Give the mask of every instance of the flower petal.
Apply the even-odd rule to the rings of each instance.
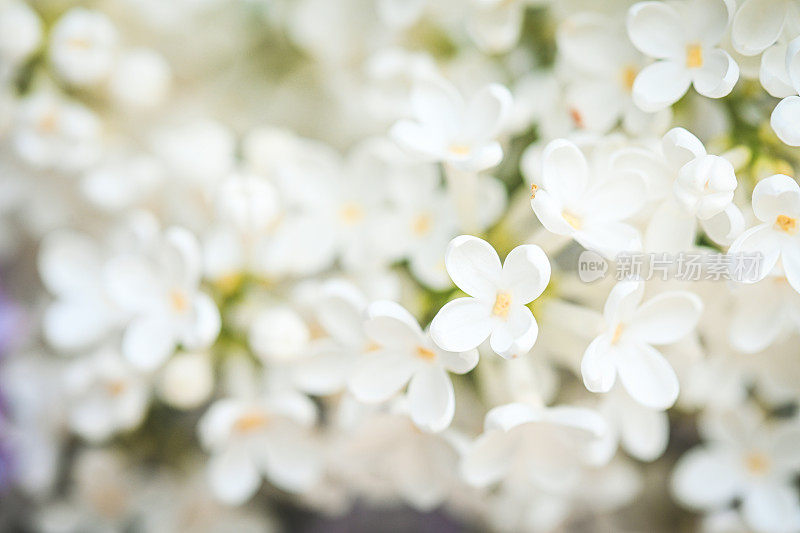
[[[544,251],[538,246],[534,244],[518,246],[511,251],[506,258],[502,268],[502,281],[501,286],[512,295],[512,301],[521,304],[527,304],[541,295],[550,281],[551,271],[550,263]]]
[[[240,505],[246,502],[257,490],[260,484],[260,476],[255,464],[251,461],[249,456],[241,450],[235,449],[230,449],[223,453],[210,458],[208,474],[210,486],[215,496],[223,502],[232,505]]]
[[[621,383],[631,397],[645,407],[662,410],[671,407],[675,402],[679,393],[679,384],[676,374],[665,358],[655,349],[645,344],[640,344],[621,346],[618,352],[617,370]]]
[[[550,232],[561,235],[570,235],[576,231],[566,220],[563,216],[563,206],[558,199],[543,189],[537,191],[531,201],[531,207],[542,225]]]
[[[512,452],[515,442],[506,432],[498,430],[492,430],[484,433],[477,439],[463,457],[460,467],[462,476],[467,483],[476,487],[484,487],[501,479],[511,466]]]
[[[770,224],[761,224],[743,232],[733,243],[728,250],[728,254],[735,262],[739,256],[745,257],[752,254],[760,253],[761,257],[757,264],[758,272],[749,274],[742,279],[736,279],[735,281],[746,283],[753,283],[764,279],[773,269],[777,263],[780,256],[782,243],[780,237],[772,228]]]
[[[451,380],[443,368],[435,365],[425,365],[418,370],[411,379],[408,389],[408,395],[411,418],[416,425],[422,429],[433,432],[439,432],[449,426],[453,418],[455,406],[454,392]]]
[[[775,483],[766,483],[750,489],[744,499],[742,506],[742,513],[746,523],[756,531],[797,531],[800,527],[800,515],[798,497],[795,489]]]
[[[678,501],[690,507],[700,509],[708,509],[719,508],[732,500],[741,490],[742,483],[736,463],[735,453],[731,450],[726,449],[697,447],[691,450],[681,457],[673,472],[671,486],[672,492]]]
[[[138,368],[146,370],[153,370],[158,367],[168,358],[175,348],[176,338],[174,332],[170,327],[169,323],[158,317],[144,317],[132,321],[128,326],[123,336],[122,343],[122,352],[129,361]]]
[[[574,236],[575,240],[587,249],[595,251],[610,259],[622,252],[636,252],[642,249],[641,235],[637,229],[626,223],[610,220],[592,220],[590,224],[588,220],[584,227],[577,231]]]
[[[348,388],[358,400],[367,403],[378,403],[389,399],[403,388],[419,366],[418,362],[411,358],[408,354],[390,352],[381,350],[364,357],[360,362],[358,367],[348,381]]]
[[[458,374],[464,374],[472,370],[476,366],[479,361],[479,353],[477,349],[473,349],[462,352],[451,352],[442,350],[437,354],[440,362],[450,372]]]
[[[663,136],[661,145],[664,155],[672,169],[677,172],[681,167],[693,159],[706,154],[705,148],[700,140],[686,129],[677,127],[670,130]]]
[[[785,143],[790,146],[800,146],[800,96],[793,95],[785,98],[779,102],[771,114],[770,123],[777,136]]]
[[[686,291],[674,291],[659,294],[646,302],[637,309],[628,327],[628,332],[642,342],[655,345],[673,343],[688,335],[697,326],[703,307],[702,301],[696,294]]]
[[[556,199],[561,205],[566,206],[581,197],[587,186],[588,180],[588,165],[582,152],[575,144],[565,139],[555,139],[547,144],[542,155],[542,182],[544,189]]]
[[[500,84],[489,84],[473,96],[469,102],[464,120],[465,134],[468,139],[475,140],[486,140],[495,138],[502,128],[512,106],[512,97],[510,91]]]
[[[515,358],[527,354],[533,346],[538,335],[538,325],[529,308],[523,305],[512,305],[512,308],[506,320],[500,322],[494,327],[490,339],[490,346],[497,354],[507,358]]]
[[[669,420],[666,412],[648,409],[637,404],[626,405],[625,415],[621,417],[621,442],[626,451],[636,458],[642,461],[652,461],[660,457],[666,449],[669,438]]]
[[[367,336],[381,347],[389,348],[400,351],[405,350],[412,350],[418,345],[422,343],[423,334],[418,322],[405,308],[394,302],[387,300],[380,300],[368,305],[365,316],[364,330]]]
[[[746,0],[738,9],[733,21],[731,33],[731,40],[736,50],[745,55],[756,55],[777,41],[783,27],[787,12],[787,2],[780,1],[776,2],[771,2],[760,0]]]
[[[681,44],[684,33],[684,27],[678,11],[672,6],[663,2],[648,1],[636,3],[628,10],[627,25],[628,34],[634,46],[646,55],[656,58],[666,58],[679,56],[683,52]]]
[[[455,352],[462,352],[478,347],[490,334],[492,329],[491,312],[489,305],[474,298],[458,298],[444,305],[435,316],[431,324],[431,336],[435,343],[444,350]]]
[[[716,243],[724,246],[730,244],[743,232],[745,224],[744,217],[740,209],[735,204],[729,203],[724,210],[710,218],[700,221],[701,226],[709,238]]]
[[[627,322],[632,318],[644,294],[644,283],[638,280],[627,280],[618,282],[611,290],[605,304],[603,313],[606,324],[610,327],[615,327],[620,322]]]
[[[646,67],[639,72],[633,84],[633,101],[642,110],[648,112],[655,112],[670,106],[679,100],[687,91],[692,81],[689,72],[682,64],[669,60],[661,60]]]
[[[759,220],[772,224],[779,215],[786,215],[792,217],[800,217],[800,187],[795,180],[786,175],[778,174],[760,180],[754,188],[752,198],[752,205],[754,213]]]
[[[699,94],[712,98],[720,98],[730,93],[739,78],[739,66],[728,53],[720,49],[715,49],[704,53],[703,66],[693,71],[692,75],[694,88]]]
[[[445,262],[446,268],[455,285],[469,295],[478,298],[494,301],[501,276],[502,269],[499,257],[493,247],[487,241],[468,235],[462,235],[451,240],[445,255]]]
[[[581,373],[584,384],[589,391],[599,393],[604,393],[610,391],[616,379],[616,369],[611,351],[612,349],[607,335],[600,335],[591,342],[584,353],[581,363]]]

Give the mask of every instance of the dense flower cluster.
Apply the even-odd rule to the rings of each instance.
[[[323,515],[342,515],[357,505],[404,504],[422,512],[442,508],[460,522],[500,531],[547,531],[602,519],[602,530],[800,531],[800,353],[800,184],[800,5],[794,0],[696,0],[583,2],[570,0],[0,0],[0,431],[0,487],[27,501],[12,523],[43,531],[261,531],[281,528],[272,511],[287,502]],[[652,258],[690,254],[754,260],[751,275],[712,276],[702,264],[693,279],[674,275],[677,265],[662,266],[661,275],[613,277],[614,267],[635,252]]]

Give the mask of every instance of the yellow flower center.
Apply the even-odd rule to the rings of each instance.
[[[471,149],[468,145],[462,144],[454,144],[449,147],[449,151],[454,155],[465,156],[469,154]]]
[[[583,129],[585,126],[584,120],[582,114],[578,110],[574,108],[570,108],[569,113],[570,117],[574,124],[577,129]]]
[[[44,114],[39,120],[37,124],[37,128],[41,133],[46,134],[51,134],[55,132],[57,128],[58,120],[58,115],[56,111],[52,110]]]
[[[186,311],[189,307],[189,302],[187,297],[183,291],[178,289],[173,289],[169,295],[170,304],[172,309],[178,313],[182,313]]]
[[[340,219],[347,225],[353,225],[361,221],[364,217],[363,209],[359,205],[352,203],[343,206],[339,212]]]
[[[238,418],[234,424],[234,431],[238,433],[248,433],[265,427],[269,422],[269,417],[261,411],[253,411],[244,414]]]
[[[124,392],[127,387],[125,382],[121,380],[114,380],[106,383],[106,389],[109,395],[115,397],[120,395]]]
[[[496,299],[492,310],[492,314],[505,319],[508,316],[512,299],[510,294],[506,292],[497,292]]]
[[[432,225],[431,217],[426,212],[425,214],[421,214],[416,217],[415,218],[412,224],[412,230],[415,235],[419,236],[423,236],[427,234],[430,230]]]
[[[536,184],[532,184],[531,187],[531,194],[530,198],[533,199],[534,199],[538,190],[538,186]]]
[[[637,69],[632,66],[626,66],[622,71],[622,84],[625,89],[630,92],[632,89],[635,80],[638,73]]]
[[[416,353],[418,357],[424,360],[430,361],[435,358],[435,352],[427,348],[421,346],[417,346]]]
[[[568,224],[572,227],[577,230],[582,227],[582,222],[579,217],[572,213],[566,210],[562,211],[562,216]]]
[[[776,229],[778,229],[786,233],[792,235],[798,232],[797,219],[795,218],[784,215],[780,215],[776,218],[775,225]]]
[[[701,45],[695,43],[687,46],[686,57],[686,66],[689,68],[699,68],[703,66],[703,53]]]
[[[621,337],[624,330],[624,325],[620,323],[621,324],[618,324],[615,330],[611,340],[611,344],[616,344],[619,340]]]
[[[766,455],[758,451],[754,451],[747,454],[744,459],[746,468],[749,473],[760,476],[765,474],[770,469],[770,460]]]

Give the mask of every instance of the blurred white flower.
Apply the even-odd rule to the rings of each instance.
[[[42,23],[37,13],[24,2],[17,0],[8,0],[0,4],[0,59],[4,65],[0,69],[0,78],[4,75],[5,66],[16,66],[26,59],[40,46],[42,37]]]
[[[117,350],[105,345],[89,356],[74,361],[66,371],[64,381],[68,404],[70,428],[76,433],[91,441],[102,441],[121,431],[133,429],[143,420],[150,395],[150,389],[145,376],[129,365]]]
[[[447,270],[454,284],[470,296],[453,300],[441,308],[431,323],[431,335],[436,344],[444,349],[452,351],[463,351],[475,348],[489,337],[491,349],[505,358],[515,358],[526,354],[535,343],[538,333],[538,325],[527,305],[541,295],[550,281],[551,270],[549,259],[538,245],[524,245],[514,248],[501,266],[499,257],[490,244],[476,237],[463,235],[451,240],[444,258]]]
[[[596,251],[607,257],[611,257],[622,251],[636,251],[641,249],[641,240],[638,230],[622,221],[639,212],[643,204],[645,189],[640,176],[631,172],[605,179],[591,174],[585,157],[576,145],[566,139],[556,139],[547,145],[542,156],[541,187],[533,184],[530,204],[539,220],[548,231],[561,235],[570,236],[587,249]]]
[[[49,92],[41,91],[26,97],[18,109],[15,129],[13,133],[14,146],[18,155],[24,160],[35,167],[56,169],[67,172],[83,170],[96,161],[100,155],[102,126],[100,121],[94,113],[82,105],[64,99]]]
[[[677,291],[661,293],[640,305],[644,292],[644,284],[640,281],[621,281],[613,288],[605,304],[604,313],[606,331],[593,340],[586,349],[581,364],[581,371],[585,385],[590,391],[604,393],[610,391],[617,377],[628,394],[643,406],[653,409],[666,409],[673,405],[679,394],[679,383],[674,371],[662,354],[651,345],[672,344],[690,333],[696,326],[702,311],[702,301],[694,294],[687,291]]]
[[[116,303],[133,316],[125,331],[122,342],[122,352],[137,367],[150,370],[157,368],[170,356],[178,343],[189,349],[207,348],[216,338],[220,329],[219,309],[210,297],[199,289],[201,278],[200,250],[194,235],[185,229],[175,227],[169,229],[141,252],[123,253],[111,259],[106,266],[104,274],[109,293]]]
[[[212,404],[199,423],[198,430],[202,446],[212,454],[208,467],[208,478],[213,492],[220,500],[231,505],[242,504],[252,497],[260,485],[262,475],[279,488],[291,492],[300,492],[310,489],[320,477],[320,457],[309,432],[316,419],[316,410],[313,403],[306,397],[298,394],[275,392],[260,398],[224,398]]]
[[[592,446],[608,430],[601,416],[591,410],[572,406],[534,407],[519,402],[492,408],[485,416],[484,431],[469,447],[463,456],[460,468],[463,479],[473,486],[482,487],[506,480],[525,480],[548,492],[558,492],[572,486],[578,481],[580,470],[589,464],[589,453]]]
[[[389,301],[379,301],[368,305],[364,327],[365,334],[379,346],[374,352],[360,360],[349,381],[349,388],[356,398],[365,402],[381,402],[389,399],[408,383],[408,396],[410,416],[416,425],[427,431],[438,432],[450,425],[454,414],[455,402],[453,386],[447,372],[462,374],[470,371],[478,362],[478,352],[474,348],[446,351],[436,346],[410,313],[400,305]]]
[[[753,212],[760,223],[741,234],[729,248],[729,255],[760,253],[762,258],[756,265],[758,270],[754,276],[739,280],[746,283],[759,281],[768,275],[780,260],[787,280],[796,291],[800,292],[800,240],[798,222],[800,215],[800,187],[795,180],[785,175],[777,174],[759,181],[753,190],[752,201]]]
[[[419,81],[412,91],[411,100],[414,120],[401,120],[392,127],[390,135],[401,147],[425,160],[442,162],[464,171],[481,171],[497,165],[503,157],[503,151],[496,138],[501,131],[512,104],[511,94],[505,87],[495,84],[485,86],[466,103],[455,87],[443,80],[437,81]]]
[[[59,75],[68,82],[77,85],[89,85],[98,83],[106,78],[113,67],[117,50],[118,36],[116,28],[107,16],[100,12],[79,7],[75,7],[65,13],[56,23],[51,32],[49,48],[50,58]]]
[[[658,60],[646,67],[637,75],[633,85],[633,101],[644,111],[653,112],[669,106],[678,101],[693,84],[697,93],[712,98],[719,98],[729,94],[739,77],[739,67],[732,57],[719,46],[728,26],[731,14],[726,0],[703,0],[689,1],[680,0],[673,2],[639,2],[630,8],[627,21],[628,34],[634,46],[646,55]]]
[[[679,461],[673,474],[671,487],[674,495],[682,503],[693,508],[708,511],[722,509],[737,497],[742,500],[741,513],[748,527],[756,531],[791,531],[800,529],[800,500],[792,481],[800,469],[800,456],[797,445],[800,429],[793,420],[766,427],[755,413],[745,411],[741,413],[724,413],[708,421],[700,428],[705,430],[705,442],[686,453]]]

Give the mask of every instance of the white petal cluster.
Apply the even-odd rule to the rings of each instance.
[[[451,521],[479,531],[708,531],[800,532],[800,116],[800,4],[795,0],[656,0],[620,2],[529,0],[96,0],[92,2],[0,0],[0,518],[10,530],[70,533],[102,531],[205,532],[335,529],[404,530],[408,523]],[[395,523],[389,506],[420,515]]]

